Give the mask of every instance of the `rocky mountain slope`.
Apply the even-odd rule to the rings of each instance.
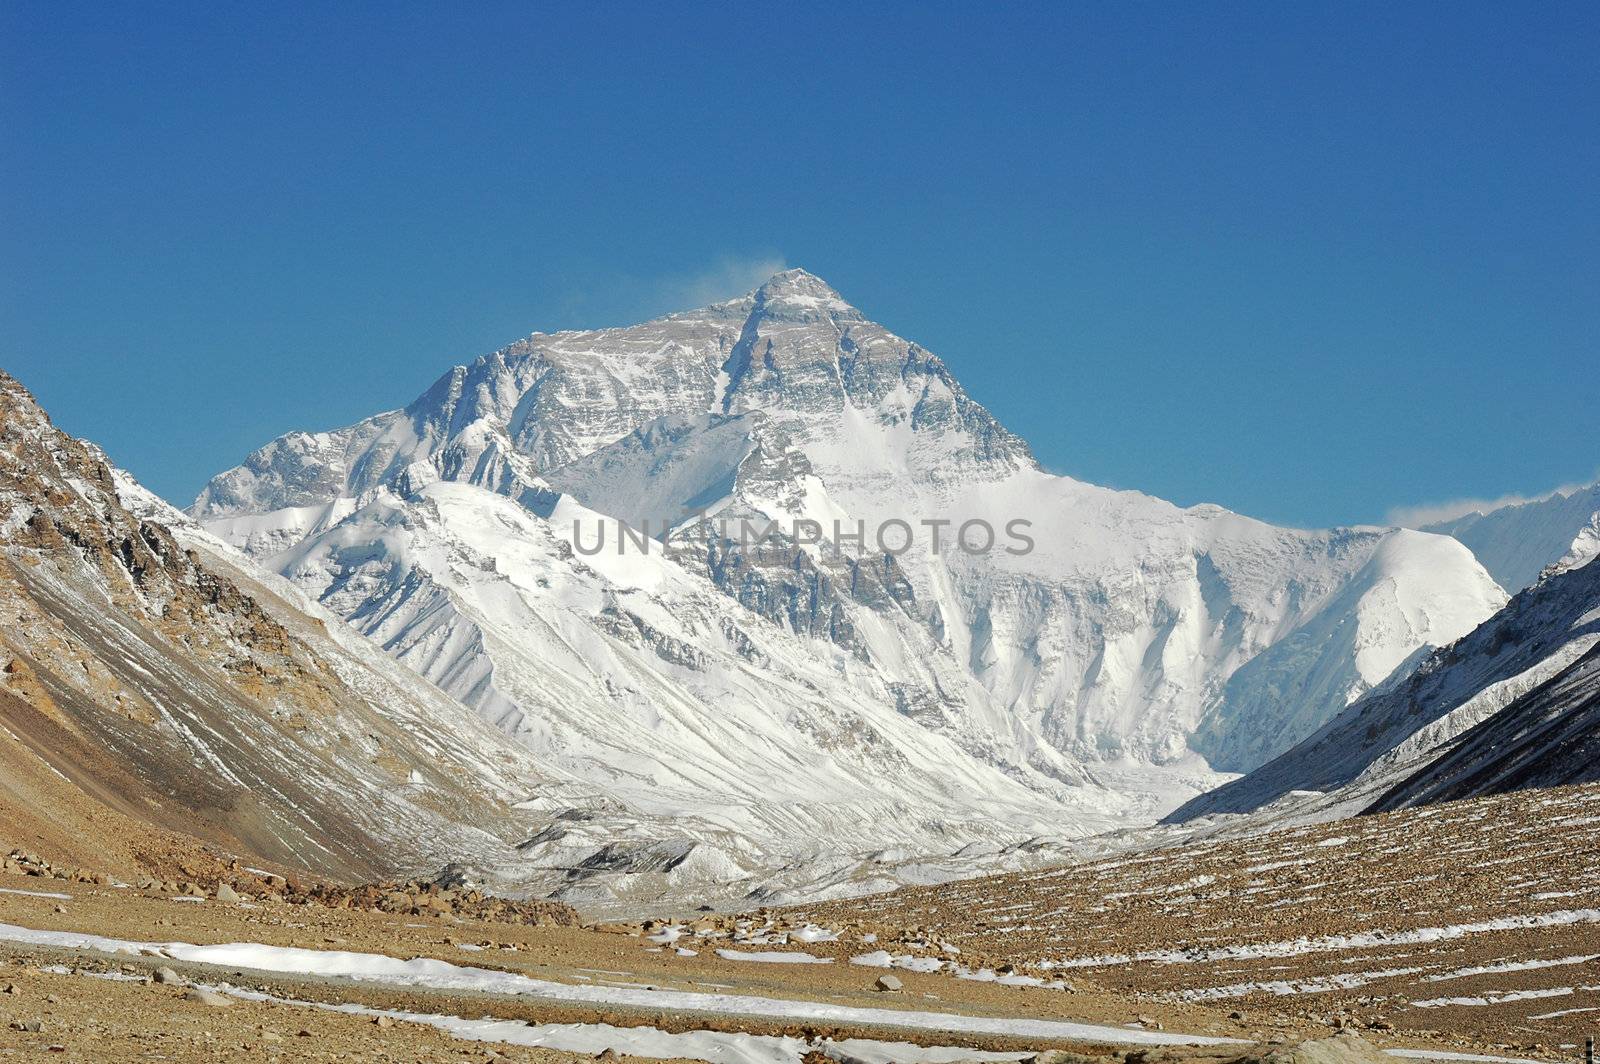
[[[1434,760],[1389,790],[1371,808],[1375,812],[1529,788],[1546,788],[1600,780],[1600,647],[1598,643],[1567,667],[1449,744]],[[1589,621],[1600,621],[1599,595]]]
[[[1175,823],[1216,814],[1265,810],[1268,816],[1327,816],[1499,792],[1516,787],[1576,782],[1593,778],[1592,752],[1599,736],[1596,714],[1596,650],[1600,645],[1600,558],[1574,568],[1553,570],[1469,635],[1429,656],[1411,674],[1361,699],[1311,737],[1258,770],[1186,804],[1169,818]]]
[[[55,852],[116,848],[144,828],[189,836],[284,865],[350,878],[433,870],[449,859],[506,860],[540,820],[512,807],[539,787],[562,786],[499,732],[326,615],[312,616],[293,603],[296,591],[271,589],[250,571],[181,538],[160,517],[197,528],[114,469],[98,449],[58,432],[18,381],[0,372],[0,710],[8,825]]]
[[[535,335],[448,373],[412,404],[338,431],[284,435],[212,481],[190,510],[210,531],[287,578],[559,769],[626,803],[731,832],[696,858],[725,873],[745,846],[781,860],[827,864],[841,850],[930,856],[1026,845],[1040,833],[1066,837],[1151,818],[1219,779],[1212,769],[1248,770],[1324,722],[1428,645],[1453,641],[1503,604],[1503,592],[1458,541],[1424,533],[1364,528],[1309,532],[1272,527],[1209,505],[1189,509],[1048,474],[928,351],[871,322],[818,278],[795,269],[739,299],[626,328]],[[648,528],[657,549],[618,554],[616,519]],[[780,527],[757,544],[727,530],[744,520]],[[592,551],[610,520],[608,549]]]

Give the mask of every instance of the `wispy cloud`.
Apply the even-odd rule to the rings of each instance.
[[[759,286],[775,274],[787,268],[785,258],[778,254],[764,254],[750,257],[722,256],[708,267],[690,274],[660,278],[655,285],[655,296],[664,308],[673,310],[690,309],[737,297]]]
[[[787,267],[784,255],[772,251],[747,255],[727,254],[718,256],[708,264],[684,271],[653,275],[624,273],[584,278],[559,297],[560,314],[556,328],[586,328],[631,324],[673,312],[689,310],[738,297],[757,287]]]
[[[1427,525],[1453,520],[1475,512],[1485,513],[1499,508],[1547,500],[1557,496],[1566,496],[1600,482],[1600,475],[1594,480],[1584,483],[1565,484],[1540,494],[1531,495],[1509,494],[1494,499],[1466,498],[1436,503],[1393,508],[1386,516],[1387,523],[1408,528],[1419,528]]]

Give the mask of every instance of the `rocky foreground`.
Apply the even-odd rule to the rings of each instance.
[[[0,1057],[50,1051],[59,1060],[534,1060],[635,1054],[757,1064],[821,1064],[821,1056],[879,1064],[1046,1056],[1042,1064],[1162,1064],[1181,1061],[1353,1064],[1392,1050],[1546,1061],[1574,1059],[1588,1018],[1600,1014],[1600,888],[1578,874],[1594,860],[1600,786],[1520,795],[1108,859],[1090,864],[798,909],[656,915],[636,921],[588,923],[566,906],[492,898],[457,868],[430,879],[346,887],[243,866],[210,850],[170,855],[144,873],[66,867],[19,848],[0,864]]]
[[[809,907],[805,915],[821,923],[891,921],[911,929],[910,939],[958,953],[965,963],[1045,978],[1087,979],[1141,999],[1212,1003],[1244,1017],[1293,1016],[1326,1028],[1465,1037],[1497,1051],[1563,1058],[1600,1024],[1600,829],[1600,785],[1590,784],[1499,796],[1112,856],[1072,866],[986,878]]]

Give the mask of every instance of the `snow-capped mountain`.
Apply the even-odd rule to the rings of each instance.
[[[1469,797],[1523,786],[1578,782],[1596,777],[1591,755],[1600,737],[1595,701],[1600,698],[1600,558],[1579,567],[1552,571],[1466,637],[1429,655],[1415,670],[1367,695],[1293,749],[1242,778],[1185,804],[1169,820],[1181,822],[1218,814],[1247,813],[1274,805],[1270,816],[1319,819],[1454,797]]]
[[[1485,604],[1504,600],[1478,581],[1455,585],[1447,580],[1409,581],[1395,574],[1459,572],[1463,568],[1461,545],[1437,536],[1401,531],[1386,535],[1360,570],[1352,575],[1330,603],[1297,628],[1240,667],[1228,680],[1217,707],[1190,742],[1220,767],[1246,769],[1266,762],[1295,737],[1308,735],[1351,700],[1407,667],[1405,647],[1420,649],[1446,640],[1450,630],[1437,620],[1481,616]]]
[[[1052,475],[963,388],[937,356],[871,322],[818,278],[793,269],[742,298],[626,328],[535,335],[451,371],[410,405],[336,431],[284,435],[212,480],[190,511],[208,530],[284,576],[557,767],[631,807],[718,824],[770,860],[884,848],[927,855],[1148,820],[1219,779],[1213,769],[1246,770],[1292,745],[1429,646],[1457,639],[1502,605],[1505,594],[1466,548],[1452,538],[1392,529],[1295,530]],[[649,528],[655,549],[599,550],[598,531],[613,518]],[[756,544],[728,530],[746,521],[778,530]]]
[[[1532,584],[1547,566],[1576,567],[1600,555],[1600,482],[1580,487],[1561,489],[1545,497],[1474,512],[1452,520],[1426,525],[1423,530],[1452,536],[1467,545],[1500,585],[1513,593]]]
[[[837,894],[958,875],[975,866],[1016,867],[1048,858],[1051,846],[972,845],[975,839],[1046,831],[1059,808],[982,765],[944,779],[915,775],[896,793],[894,758],[850,766],[863,777],[889,779],[872,797],[888,837],[930,841],[936,859],[912,864],[906,854],[830,849],[790,866],[761,855],[738,829],[758,820],[737,805],[696,818],[679,806],[667,780],[600,786],[561,768],[402,664],[279,575],[267,572],[116,469],[96,447],[58,432],[20,383],[0,372],[0,685],[0,778],[29,776],[61,790],[40,813],[56,825],[60,842],[92,852],[119,823],[192,836],[245,856],[345,879],[408,876],[464,861],[500,891],[562,896],[616,906]],[[681,766],[677,786],[693,790],[699,773],[716,774],[722,748],[737,756],[752,737],[746,720],[709,721],[701,739],[669,751]],[[769,811],[813,785],[857,799],[866,788],[839,770],[825,776],[803,751],[763,751],[791,785],[751,803]],[[932,762],[944,741],[901,724],[905,748]],[[533,520],[511,501],[461,485],[434,484],[443,497],[453,488],[511,509],[510,520]],[[967,821],[940,819],[964,790],[979,796]],[[635,777],[637,766],[594,752],[618,780]],[[0,787],[0,810],[24,792]],[[572,597],[590,593],[575,575]],[[828,721],[806,720],[823,735]]]

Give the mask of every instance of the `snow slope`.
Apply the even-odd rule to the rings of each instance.
[[[1358,812],[1379,803],[1386,809],[1428,798],[1465,797],[1534,783],[1577,782],[1592,768],[1583,763],[1594,743],[1595,651],[1600,645],[1600,560],[1578,568],[1552,572],[1463,639],[1432,654],[1410,674],[1366,696],[1293,749],[1242,778],[1188,803],[1168,818],[1175,823],[1206,816],[1262,810],[1269,817],[1321,818]]]
[[[1556,661],[1567,660],[1577,648],[1588,645],[1579,657],[1499,711],[1443,746],[1429,762],[1386,792],[1371,808],[1378,811],[1506,792],[1513,789],[1560,786],[1600,780],[1600,563],[1598,559],[1571,573],[1572,582],[1587,582],[1591,609],[1568,629],[1573,638]]]
[[[1445,537],[1374,528],[1304,531],[1272,527],[1209,505],[1191,508],[1046,473],[930,352],[872,323],[818,278],[795,269],[739,299],[626,328],[535,335],[448,373],[411,405],[333,432],[288,434],[212,480],[190,510],[212,533],[286,576],[399,657],[597,791],[726,827],[780,866],[866,844],[935,859],[957,845],[1016,847],[1046,829],[1063,838],[1150,819],[1220,779],[1212,767],[1245,770],[1290,746],[1427,646],[1460,637],[1504,602],[1503,592],[1469,553]],[[678,548],[671,558],[587,554],[572,534],[605,518],[642,522]],[[753,546],[687,521],[696,512],[782,522],[788,532]],[[970,554],[955,542],[963,527],[981,544],[983,521],[997,534],[995,550]],[[903,553],[875,534],[898,519],[915,535]],[[827,530],[823,543],[791,530],[804,518]]]
[[[1452,536],[1466,544],[1501,586],[1513,592],[1533,584],[1547,565],[1574,567],[1600,554],[1600,481],[1582,487],[1558,490],[1543,498],[1468,514],[1459,518],[1426,526],[1424,530]]]
[[[1385,538],[1369,560],[1343,588],[1333,602],[1305,624],[1242,666],[1229,680],[1218,713],[1205,720],[1192,743],[1220,769],[1249,769],[1282,748],[1282,736],[1306,734],[1393,674],[1405,663],[1408,648],[1443,645],[1460,635],[1459,618],[1475,616],[1494,595],[1486,585],[1408,580],[1400,574],[1423,572],[1449,573],[1472,569],[1465,547],[1446,538],[1402,531]]]
[[[763,840],[785,840],[796,856],[819,848],[811,839],[827,838],[837,853],[860,853],[919,842],[949,853],[993,834],[998,823],[1013,840],[1055,831],[1062,811],[1075,807],[1081,831],[1108,824],[1128,800],[1087,788],[1025,786],[900,713],[881,689],[849,682],[842,649],[819,655],[816,646],[731,603],[709,583],[657,554],[578,556],[564,536],[578,505],[563,499],[548,522],[501,495],[467,484],[411,479],[404,495],[377,488],[349,518],[278,559],[283,573],[419,672],[467,699],[554,769],[583,780],[630,810],[666,818],[691,813],[725,837],[707,874],[731,881],[743,875],[740,852]],[[572,846],[577,833],[557,831],[523,848],[531,856]],[[685,826],[683,845],[708,842]],[[705,844],[694,859],[713,860]]]

